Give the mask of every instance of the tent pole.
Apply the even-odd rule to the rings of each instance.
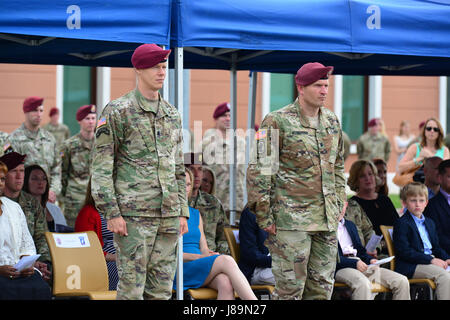
[[[170,97],[169,92],[169,56],[167,59],[167,63],[166,76],[164,80],[163,87],[161,91],[162,97],[164,100],[169,101]],[[163,49],[166,49],[166,46],[162,46]]]
[[[230,225],[235,225],[236,207],[236,174],[237,154],[236,149],[237,141],[236,137],[237,119],[237,74],[236,67],[237,53],[232,53],[232,59],[230,75],[230,102],[231,108],[230,109],[232,135],[230,140],[231,144],[231,153],[232,157],[230,163],[230,182],[229,186],[230,192]]]
[[[175,99],[175,106],[177,107],[181,117],[181,121],[183,126],[183,48],[177,46],[175,49]],[[183,300],[183,242],[183,238],[181,235],[178,240],[177,257],[177,290],[176,294],[177,300]]]
[[[257,72],[251,71],[250,74],[249,89],[248,112],[247,123],[246,146],[246,154],[245,163],[247,168],[248,164],[250,160],[251,152],[253,146],[252,145],[254,141],[254,135],[252,134],[254,129],[255,121],[256,98],[257,86]],[[246,183],[244,183],[244,204],[248,202],[246,188]],[[245,175],[246,177],[246,170]]]

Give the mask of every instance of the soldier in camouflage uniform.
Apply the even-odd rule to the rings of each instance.
[[[185,171],[182,147],[183,141],[181,119],[177,109],[161,98],[158,90],[162,88],[167,66],[166,60],[171,50],[164,50],[153,44],[146,44],[138,47],[133,54],[131,60],[137,76],[137,88],[107,105],[98,121],[92,157],[92,194],[97,208],[107,220],[108,229],[115,233],[114,240],[117,251],[117,262],[119,277],[117,299],[171,299],[173,281],[176,269],[176,253],[178,237],[187,232],[187,219],[189,215],[186,193]]]
[[[188,200],[190,207],[198,209],[201,215],[203,222],[203,227],[207,243],[210,250],[224,254],[230,254],[228,243],[225,236],[224,227],[228,227],[229,223],[222,205],[218,199],[214,196],[201,190],[200,189],[203,177],[202,156],[200,153],[186,153],[184,156],[185,166],[190,169],[194,177],[192,193]]]
[[[255,213],[259,227],[270,233],[266,244],[272,256],[272,268],[276,283],[273,299],[330,299],[333,290],[335,265],[337,260],[337,220],[345,201],[345,185],[342,132],[337,116],[323,106],[328,90],[328,75],[334,67],[325,67],[319,63],[308,63],[300,68],[295,78],[299,95],[297,100],[281,109],[268,114],[263,121],[259,130],[256,134],[256,160],[252,158],[247,173],[247,184],[249,207]]]
[[[59,148],[63,142],[69,138],[70,136],[70,131],[68,127],[64,124],[63,123],[59,123],[59,112],[58,108],[55,107],[50,110],[49,114],[50,118],[50,122],[43,126],[43,128],[50,132],[54,137],[56,141],[57,148]]]
[[[380,119],[372,119],[368,124],[368,131],[362,135],[359,139],[357,143],[357,152],[359,160],[367,160],[372,161],[372,159],[379,158],[384,159],[387,163],[389,159],[391,150],[391,146],[388,138],[383,134],[381,132],[382,125]]]
[[[43,274],[44,278],[48,281],[50,274],[47,267],[48,263],[50,268],[51,259],[48,246],[45,237],[45,232],[48,231],[44,209],[36,198],[22,190],[24,183],[24,171],[25,173],[24,160],[27,155],[21,155],[15,152],[10,152],[7,154],[3,155],[0,159],[8,168],[8,172],[6,176],[6,180],[5,187],[3,191],[5,196],[14,201],[19,203],[25,215],[29,231],[33,239],[38,254],[41,254],[37,266]]]
[[[8,133],[0,131],[0,155],[1,157],[4,153],[4,147],[7,141],[9,135],[8,134]]]
[[[29,97],[24,101],[23,108],[25,118],[25,122],[17,129],[11,133],[8,139],[7,146],[16,152],[27,155],[25,162],[26,166],[33,164],[38,164],[45,170],[50,180],[49,182],[50,186],[49,201],[56,202],[56,196],[61,192],[61,176],[60,157],[59,152],[56,146],[55,138],[47,131],[39,127],[42,120],[43,110],[43,98],[35,97]]]
[[[96,109],[95,105],[86,105],[79,108],[76,115],[76,118],[80,126],[80,132],[64,142],[61,147],[61,174],[62,178],[61,182],[62,186],[61,194],[62,202],[64,206],[64,213],[68,226],[74,228],[76,218],[84,203],[86,196],[86,191],[90,175],[91,152],[94,141],[94,134],[96,122]]]
[[[216,192],[215,196],[220,200],[228,215],[229,214],[230,206],[230,166],[233,162],[230,138],[227,134],[227,129],[230,129],[230,111],[228,103],[222,103],[216,107],[213,117],[215,120],[215,128],[208,129],[205,133],[202,142],[203,161],[214,172],[216,179]],[[237,155],[236,188],[236,214],[235,219],[239,221],[240,213],[244,207],[244,200],[245,168],[245,139],[237,134]]]

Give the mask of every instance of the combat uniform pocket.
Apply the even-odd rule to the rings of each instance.
[[[323,138],[324,150],[326,150],[327,154],[327,159],[330,163],[334,164],[336,160],[338,152],[339,152],[338,147],[338,141],[335,135],[331,134],[324,137]]]
[[[300,140],[295,142],[291,140],[283,146],[285,147],[281,151],[280,157],[285,158],[286,162],[281,159],[283,163],[291,163],[293,168],[307,168],[312,166],[313,162],[309,151],[308,151],[304,142]]]

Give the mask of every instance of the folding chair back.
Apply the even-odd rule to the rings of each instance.
[[[380,225],[380,229],[385,240],[387,247],[389,256],[395,256],[395,252],[392,238],[390,232],[392,232],[393,228],[392,226]],[[395,259],[392,259],[390,263],[390,269],[395,272]]]
[[[224,230],[226,239],[229,246],[230,252],[232,257],[235,259],[236,263],[238,263],[240,259],[240,247],[236,240],[233,230],[235,230],[239,231],[239,229],[234,227],[225,227]]]
[[[51,255],[53,267],[53,296],[87,296],[93,299],[115,299],[116,295],[116,291],[108,291],[109,285],[108,273],[106,263],[100,242],[95,232],[91,231],[86,232],[70,233],[58,233],[46,232],[45,235]]]

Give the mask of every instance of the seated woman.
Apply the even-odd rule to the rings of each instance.
[[[347,182],[351,190],[357,193],[349,199],[348,206],[345,218],[353,222],[356,226],[360,235],[363,245],[366,245],[374,231],[378,236],[382,234],[380,229],[380,225],[385,225],[392,226],[399,217],[397,212],[392,202],[389,197],[380,193],[376,192],[378,176],[376,167],[372,162],[365,160],[358,160],[351,165],[349,177]],[[383,245],[383,252],[387,253],[386,249]],[[373,251],[368,254],[374,254]]]
[[[23,190],[35,197],[43,207],[46,214],[46,219],[49,231],[54,232],[60,232],[64,229],[68,228],[66,220],[60,208],[56,205],[48,201],[49,191],[49,184],[47,175],[43,168],[38,165],[31,165],[25,168],[25,173]],[[69,232],[74,230],[65,230]]]
[[[183,291],[192,288],[207,287],[212,288],[218,291],[217,300],[234,300],[234,292],[235,290],[242,300],[257,300],[246,278],[240,270],[234,259],[228,255],[221,255],[208,249],[203,229],[203,223],[199,211],[190,207],[190,216],[188,220],[188,232],[183,237]],[[186,168],[186,190],[188,199],[192,189],[192,185],[193,177],[190,171]],[[177,277],[175,276],[173,289],[176,290],[176,281]]]
[[[107,224],[102,214],[97,211],[94,200],[91,194],[91,180],[89,180],[87,188],[85,202],[76,219],[75,224],[75,232],[90,231],[96,232],[103,249],[108,270],[109,286],[109,290],[117,290],[117,286],[119,278],[116,262],[116,252],[113,240],[113,233],[107,229]]]
[[[377,174],[380,180],[378,185],[377,183],[376,191],[380,194],[387,196],[389,195],[389,190],[387,182],[387,165],[384,159],[377,158],[372,160],[377,169]]]
[[[14,266],[23,256],[36,255],[36,250],[33,240],[29,232],[25,216],[20,206],[15,202],[2,195],[5,184],[5,176],[8,170],[5,164],[0,161],[0,248],[0,300],[15,300],[22,299],[26,300],[37,299],[51,299],[51,291],[49,286],[43,279],[39,272],[32,267],[27,268],[20,271],[16,270]]]
[[[438,120],[434,118],[430,118],[426,120],[421,133],[421,141],[410,145],[407,150],[404,156],[398,165],[398,172],[403,173],[423,165],[425,159],[430,157],[437,156],[445,160],[450,158],[450,154],[449,150],[444,143],[444,132],[442,126]]]
[[[203,176],[201,188],[202,191],[213,195],[215,194],[215,175],[213,171],[208,167],[204,165],[203,167],[202,165],[203,171]]]

